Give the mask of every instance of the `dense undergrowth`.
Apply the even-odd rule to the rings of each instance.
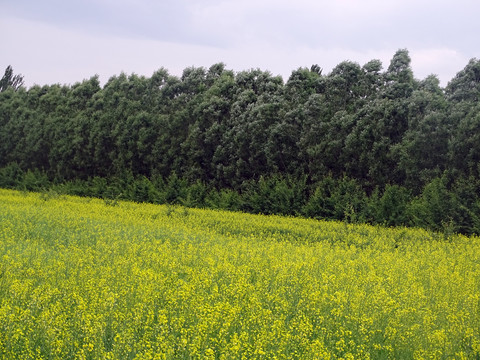
[[[14,163],[0,170],[0,187],[28,191],[38,191],[47,194],[61,194],[103,198],[109,201],[127,200],[157,204],[183,205],[189,207],[231,210],[251,213],[272,214],[345,221],[352,223],[366,223],[393,226],[421,227],[436,231],[468,234],[480,234],[480,181],[473,178],[465,179],[458,179],[446,173],[441,177],[436,178],[426,185],[419,194],[414,195],[407,188],[397,185],[387,185],[384,189],[376,188],[368,194],[356,180],[345,177],[337,179],[329,176],[316,183],[308,183],[306,177],[299,180],[286,176],[276,175],[246,182],[240,190],[226,189],[218,189],[199,181],[192,183],[180,178],[174,173],[165,178],[158,176],[151,179],[141,176],[126,175],[120,178],[104,178],[96,177],[86,180],[76,180],[64,182],[50,181],[45,173],[38,171],[23,171]]]

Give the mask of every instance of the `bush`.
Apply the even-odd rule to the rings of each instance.
[[[442,231],[446,225],[455,222],[455,213],[459,207],[454,195],[447,189],[445,177],[434,179],[424,187],[421,195],[410,202],[407,208],[407,212],[409,220],[409,224],[413,226],[428,228],[438,231]]]
[[[244,206],[243,201],[240,195],[236,191],[229,189],[223,189],[219,191],[215,190],[210,191],[205,199],[205,203],[207,207],[214,209],[218,209],[234,211],[240,211]]]
[[[355,180],[344,177],[338,180],[329,176],[320,181],[306,204],[303,208],[303,212],[306,216],[321,219],[326,219],[345,220],[349,222],[360,222],[365,221],[366,213],[367,198],[365,192]]]
[[[185,179],[180,179],[174,171],[167,179],[163,193],[163,197],[166,203],[171,204],[181,204],[187,198],[188,190],[188,185]]]
[[[161,195],[160,193],[149,179],[144,176],[139,176],[130,183],[125,190],[125,198],[137,202],[146,202],[157,203],[161,202]]]
[[[480,201],[478,198],[478,194],[480,194],[480,181],[472,177],[467,178],[456,178],[453,184],[452,192],[458,207],[455,213],[455,219],[457,231],[466,234],[480,234]]]
[[[89,196],[102,198],[108,196],[109,194],[111,198],[114,195],[109,193],[112,191],[108,191],[108,183],[106,178],[100,177],[95,177],[89,181],[88,188]]]
[[[17,163],[11,163],[4,167],[0,169],[0,187],[5,188],[14,189],[19,187],[23,180],[24,175],[23,171]]]
[[[199,179],[197,182],[187,188],[187,193],[186,198],[182,200],[183,205],[187,207],[192,207],[201,208],[205,206],[207,194],[207,188],[205,184],[204,185]]]
[[[78,196],[89,196],[90,192],[88,182],[80,179],[76,179],[74,180],[65,182],[65,183],[54,185],[51,187],[58,193]]]
[[[40,171],[36,169],[34,170],[28,170],[25,174],[24,172],[23,178],[21,182],[18,186],[23,190],[30,191],[37,191],[44,190],[48,189],[51,185],[46,173]]]
[[[411,197],[407,189],[397,185],[387,185],[382,196],[377,201],[375,221],[376,223],[383,224],[387,226],[399,226],[408,224],[407,207],[411,199]]]
[[[300,214],[305,203],[306,199],[306,178],[296,179],[292,177],[284,177],[279,175],[275,175],[270,177],[265,177],[261,176],[258,181],[251,181],[243,183],[243,188],[244,210],[250,212],[268,214],[295,215]]]

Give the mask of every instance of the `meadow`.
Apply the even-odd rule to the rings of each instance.
[[[0,359],[478,359],[480,355],[480,238],[437,233],[419,229],[391,228],[275,216],[267,216],[57,195],[0,190]]]

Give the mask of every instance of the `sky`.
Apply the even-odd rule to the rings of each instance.
[[[466,66],[470,58],[480,58],[480,20],[480,1],[474,0],[208,0],[0,0],[0,73],[10,64],[16,74],[23,74],[26,86],[52,84],[73,84],[98,74],[101,83],[122,72],[148,76],[162,67],[167,69],[171,75],[181,76],[183,70],[191,66],[207,68],[222,61],[229,70],[240,71],[259,68],[281,76],[286,82],[293,70],[318,64],[326,75],[340,62],[348,60],[362,65],[373,59],[381,60],[385,70],[397,49],[407,49],[412,59],[412,68],[416,79],[422,79],[431,74],[437,75],[443,87]]]

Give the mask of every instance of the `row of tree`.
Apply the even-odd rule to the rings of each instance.
[[[166,182],[173,174],[190,186],[201,184],[210,191],[229,191],[242,196],[253,186],[259,189],[261,181],[275,179],[294,184],[293,188],[302,188],[301,214],[326,218],[339,217],[306,207],[310,198],[327,196],[316,190],[330,178],[340,190],[343,178],[354,182],[368,198],[382,198],[387,191],[398,189],[408,204],[421,198],[429,188],[443,186],[454,209],[446,209],[431,227],[438,227],[450,218],[462,232],[475,232],[479,203],[477,184],[480,177],[480,61],[473,59],[443,89],[434,75],[419,81],[413,77],[408,50],[398,50],[384,72],[380,61],[374,59],[362,66],[350,61],[342,62],[326,75],[318,65],[296,69],[285,83],[282,78],[257,69],[235,73],[220,63],[208,68],[186,68],[181,77],[172,76],[162,68],[149,77],[122,74],[113,77],[102,87],[97,76],[71,86],[63,85],[35,86],[28,89],[3,79],[0,95],[0,168],[9,169],[16,166],[24,173],[37,169],[52,183],[80,181],[86,184],[94,178],[113,179],[162,179]],[[468,226],[460,225],[460,214],[469,212]],[[412,224],[423,223],[404,219],[391,222],[384,219],[387,224],[407,223]],[[271,212],[268,208],[251,206],[250,211]],[[243,196],[244,202],[253,202],[252,198]]]

